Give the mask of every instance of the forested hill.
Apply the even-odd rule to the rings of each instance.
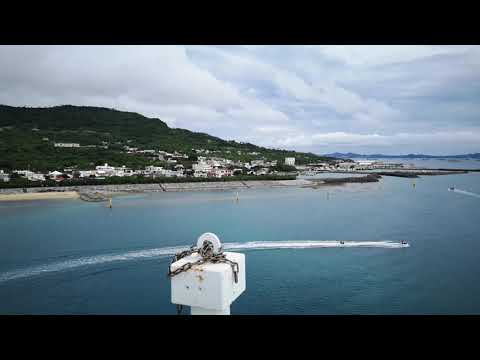
[[[152,162],[147,159],[124,152],[123,146],[134,147],[172,152],[176,151],[193,155],[192,149],[203,149],[215,152],[215,156],[245,161],[263,157],[267,159],[281,161],[288,156],[294,156],[298,164],[329,160],[316,154],[264,148],[251,144],[225,140],[203,133],[198,133],[183,129],[170,128],[160,119],[146,117],[136,113],[119,111],[106,108],[66,105],[46,108],[15,107],[0,105],[0,169],[15,169],[50,170],[73,166],[87,168],[107,162],[115,166],[126,165],[137,169]],[[72,142],[81,144],[81,148],[54,148],[54,142]],[[253,152],[259,153],[259,155],[247,155]],[[84,147],[92,144],[99,147]],[[107,149],[99,146],[108,145]]]

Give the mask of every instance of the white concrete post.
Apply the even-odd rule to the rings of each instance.
[[[201,265],[197,265],[186,271],[180,273],[171,278],[171,303],[189,306],[191,307],[191,315],[230,315],[230,305],[246,289],[245,270],[245,255],[240,253],[232,252],[223,252],[227,259],[238,263],[238,281],[235,282],[234,276],[231,266],[225,263],[206,263]],[[199,237],[197,244],[197,248],[201,248],[204,241],[210,241],[214,247],[214,253],[221,252],[221,245],[220,241],[216,235],[212,233],[205,233]],[[191,263],[200,260],[202,256],[196,252],[171,264],[171,271],[174,271],[186,263]]]

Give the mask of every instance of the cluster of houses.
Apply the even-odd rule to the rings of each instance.
[[[199,156],[197,162],[192,165],[193,177],[218,177],[231,176],[244,173],[242,172],[245,167],[247,175],[264,175],[270,172],[270,167],[277,165],[277,161],[268,161],[263,159],[255,160],[244,163],[240,161],[235,162],[232,160],[221,158],[208,158]]]
[[[66,168],[61,171],[57,171],[57,170],[46,173],[38,173],[28,170],[14,170],[11,172],[25,178],[30,181],[44,181],[48,179],[60,182],[61,181],[73,178],[92,178],[103,179],[107,177],[121,177],[136,176],[140,175],[144,176],[181,177],[185,176],[182,165],[177,165],[175,170],[164,169],[164,167],[148,166],[143,170],[133,170],[125,166],[119,167],[111,166],[107,164],[96,166],[94,170],[77,170],[73,168]],[[11,179],[11,175],[6,173],[2,170],[0,170],[0,181],[8,181]]]
[[[192,149],[198,156],[189,169],[184,167],[181,160],[188,159],[188,155],[177,152],[170,153],[165,151],[151,150],[146,150],[125,146],[124,149],[127,153],[148,155],[154,160],[159,160],[167,163],[167,168],[152,165],[146,167],[142,170],[133,170],[125,166],[117,167],[106,164],[98,166],[91,170],[79,170],[75,168],[66,168],[61,171],[56,170],[46,173],[38,173],[28,170],[15,170],[11,172],[32,181],[43,181],[50,179],[57,181],[61,181],[71,178],[92,178],[103,179],[109,177],[125,177],[134,176],[157,177],[186,177],[209,178],[219,178],[243,174],[259,176],[277,172],[271,168],[277,166],[277,161],[270,161],[263,158],[244,162],[211,156],[216,152],[202,149]],[[296,167],[296,169],[307,175],[313,174],[319,171],[360,171],[380,169],[397,169],[407,166],[400,163],[392,163],[373,160],[365,160],[353,161],[338,160],[305,165],[295,165],[295,157],[286,157],[284,164]],[[0,181],[9,182],[12,176],[0,169]],[[54,143],[59,147],[79,147],[79,144],[71,143]],[[245,154],[254,155],[261,155],[257,153],[252,152]]]
[[[48,179],[58,181],[58,182],[72,178],[92,178],[103,179],[107,177],[127,177],[131,176],[160,177],[201,177],[208,178],[212,177],[219,178],[247,173],[251,175],[264,175],[271,172],[270,167],[277,165],[277,161],[269,161],[262,159],[252,161],[244,163],[222,158],[199,156],[197,161],[192,164],[192,168],[187,169],[181,164],[171,157],[186,157],[183,154],[162,152],[164,156],[169,156],[167,163],[172,163],[168,169],[160,166],[151,165],[146,167],[142,170],[134,170],[124,166],[118,167],[112,166],[107,163],[97,166],[91,170],[78,170],[74,168],[66,168],[61,171],[56,170],[46,173],[38,173],[28,170],[13,170],[12,172],[31,181],[44,181]],[[11,176],[0,169],[0,181],[9,181]],[[137,151],[130,148],[128,151]]]

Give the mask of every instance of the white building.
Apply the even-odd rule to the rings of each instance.
[[[195,171],[193,175],[194,177],[201,178],[206,178],[208,177],[208,173],[204,171]]]
[[[33,171],[27,170],[14,170],[13,172],[24,177],[30,181],[43,181],[45,180],[45,176],[43,174],[39,173],[34,173]],[[1,177],[0,175],[0,179],[1,181]],[[3,181],[7,181],[9,180],[5,180]],[[1,176],[1,172],[0,174]]]
[[[377,162],[372,160],[360,160],[355,162],[355,167],[358,170],[368,170],[372,169],[376,167]]]
[[[208,172],[212,170],[213,168],[211,165],[204,162],[199,162],[196,164],[192,164],[192,169],[196,172]]]
[[[347,170],[354,168],[357,168],[357,165],[355,163],[349,162],[345,162],[341,163],[338,163],[337,166],[342,169]]]
[[[155,166],[151,165],[153,166],[147,166],[144,171],[142,171],[143,174],[148,176],[152,175],[163,176],[164,170],[164,168],[162,167]]]
[[[219,178],[228,176],[232,176],[233,175],[233,171],[228,169],[224,169],[216,168],[218,169],[214,169],[210,174],[215,177]]]
[[[166,169],[162,167],[151,166],[147,166],[143,172],[144,175],[156,177],[182,177],[184,176],[183,169],[174,170]]]
[[[263,166],[265,165],[265,161],[261,159],[262,160],[253,160],[250,162],[252,167],[257,166]]]
[[[286,157],[285,160],[285,165],[295,166],[295,157]]]
[[[174,151],[173,157],[176,158],[188,158],[188,155],[185,155],[176,151]]]
[[[91,170],[80,170],[79,173],[79,177],[82,178],[87,178],[93,176],[95,176],[95,171]]]
[[[34,173],[29,176],[26,178],[30,181],[45,181],[45,177],[44,174],[38,173]]]
[[[62,175],[62,173],[58,171],[54,170],[56,171],[50,172],[49,171],[48,176],[52,179],[56,180],[58,177]]]
[[[115,172],[115,167],[111,166],[108,165],[108,163],[104,163],[106,164],[102,166],[96,166],[96,176],[113,176]]]
[[[128,152],[126,153],[134,153],[138,151],[138,148],[134,147],[124,146],[124,150]]]
[[[7,182],[10,180],[10,175],[6,173],[5,174],[3,170],[0,170],[0,181]]]
[[[372,160],[360,160],[355,162],[360,166],[370,166],[374,164],[376,162]]]
[[[145,167],[145,170],[152,172],[159,172],[163,170],[163,167],[161,167],[150,165],[152,166],[149,166]]]
[[[80,144],[76,143],[54,143],[54,146],[57,147],[63,147],[67,148],[80,147]]]
[[[135,174],[135,173],[132,169],[128,168],[124,165],[121,167],[119,167],[115,168],[115,170],[113,176],[123,177],[126,176],[131,176]]]

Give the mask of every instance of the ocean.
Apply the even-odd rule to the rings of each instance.
[[[176,314],[175,306],[170,303],[170,280],[166,275],[172,252],[180,246],[191,246],[203,232],[215,232],[224,243],[235,243],[268,242],[279,248],[257,249],[255,245],[245,245],[240,251],[246,254],[247,289],[230,307],[233,314],[480,314],[480,218],[480,172],[456,175],[426,176],[415,179],[384,177],[377,183],[351,184],[316,189],[306,188],[281,188],[239,190],[239,202],[235,201],[237,191],[140,194],[114,197],[112,210],[103,203],[89,203],[78,200],[49,200],[0,203],[0,314]],[[480,168],[480,161],[451,162],[436,160],[415,160],[416,165],[428,167]],[[332,245],[341,240],[354,245],[363,241],[380,242],[378,247],[340,247]],[[409,247],[394,246],[403,239],[409,243]],[[299,241],[307,241],[314,246],[299,246]],[[460,191],[447,191],[452,185]]]

